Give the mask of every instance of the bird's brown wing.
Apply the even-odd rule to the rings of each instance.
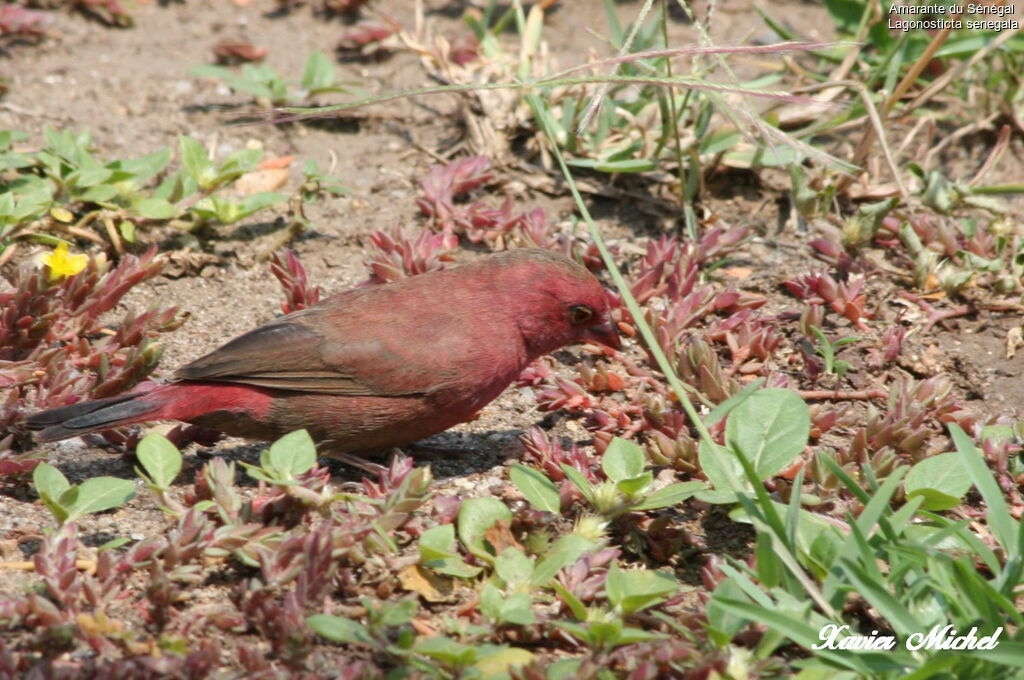
[[[371,338],[355,342],[331,341],[315,331],[301,314],[286,317],[257,328],[229,342],[213,352],[179,369],[175,375],[180,379],[243,383],[261,387],[350,396],[412,396],[431,392],[439,386],[426,383],[421,376],[414,375],[406,360],[394,353],[383,341]],[[370,371],[359,368],[372,366],[376,370]]]

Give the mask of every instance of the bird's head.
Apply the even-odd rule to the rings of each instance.
[[[509,255],[517,260],[518,303],[523,311],[518,315],[518,323],[531,355],[538,356],[572,343],[593,342],[617,349],[622,345],[609,309],[609,296],[598,280],[581,265],[550,251],[538,249],[510,251]]]

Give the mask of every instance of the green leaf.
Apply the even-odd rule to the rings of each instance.
[[[236,204],[230,216],[220,220],[223,224],[229,224],[245,218],[267,207],[286,201],[289,197],[284,194],[276,192],[260,192],[246,197]]]
[[[99,512],[120,506],[132,499],[136,494],[135,486],[131,481],[112,477],[106,476],[88,479],[73,489],[78,492],[77,498],[64,507],[69,509],[68,521],[72,521],[87,514]],[[64,496],[60,502],[64,503]]]
[[[419,541],[420,557],[421,563],[435,572],[461,578],[471,578],[480,573],[481,569],[468,564],[457,554],[453,552],[455,540],[455,526],[450,524],[433,527],[422,534]]]
[[[712,427],[724,418],[741,403],[751,396],[755,392],[761,388],[765,381],[765,378],[758,378],[745,387],[740,391],[719,404],[710,412],[703,419],[707,427]]]
[[[315,93],[320,90],[333,88],[336,83],[336,75],[334,66],[328,57],[323,52],[315,51],[310,53],[306,61],[301,81],[302,87],[311,93]]]
[[[519,464],[513,464],[509,471],[509,477],[530,504],[539,510],[558,514],[560,510],[560,495],[557,487],[548,477],[538,470]]]
[[[575,468],[564,463],[560,463],[560,467],[566,476],[589,501],[593,491],[593,487],[583,474]]]
[[[131,175],[137,183],[148,179],[163,171],[169,163],[172,154],[170,148],[167,147],[139,158],[121,161],[116,164],[120,170]]]
[[[515,588],[529,583],[534,570],[534,558],[529,557],[516,547],[508,547],[499,554],[495,560],[494,565],[495,574],[505,583],[507,587]]]
[[[178,213],[176,207],[166,200],[159,198],[143,198],[134,202],[132,206],[135,212],[146,219],[159,220],[167,220],[175,217]]]
[[[903,480],[903,489],[908,499],[914,496],[924,496],[925,500],[921,507],[927,510],[945,510],[956,507],[971,487],[971,480],[959,455],[953,452],[928,457],[912,467]]]
[[[462,644],[444,636],[437,635],[419,639],[413,647],[413,651],[455,667],[461,667],[474,662],[477,657],[477,651],[474,647]]]
[[[544,586],[564,567],[575,562],[595,546],[594,542],[582,536],[575,534],[567,534],[557,539],[534,567],[531,579],[532,584],[536,586]]]
[[[617,489],[627,496],[634,497],[638,495],[652,484],[653,480],[653,472],[647,471],[639,476],[631,479],[620,480],[616,484]]]
[[[742,466],[737,456],[728,448],[702,439],[698,446],[698,459],[701,469],[713,485],[715,493],[721,493],[724,500],[717,502],[732,502],[735,498],[735,493],[744,487],[740,481],[744,479]]]
[[[306,622],[310,628],[323,637],[334,642],[351,644],[374,645],[375,641],[364,625],[358,622],[336,616],[323,614],[318,614],[307,617]]]
[[[494,560],[494,553],[487,549],[483,535],[499,521],[511,521],[512,513],[506,505],[496,498],[488,497],[466,499],[462,503],[457,521],[459,537],[468,550],[472,553],[490,562]]]
[[[742,453],[751,461],[760,480],[767,479],[785,468],[802,452],[808,441],[810,428],[809,410],[803,399],[792,390],[777,388],[766,388],[755,393],[738,405],[729,416],[726,425],[726,441]]]
[[[275,441],[271,446],[268,453],[268,460],[273,471],[278,472],[283,479],[293,479],[310,470],[316,463],[317,457],[315,444],[307,431],[303,429],[288,434]]]
[[[418,602],[414,599],[406,599],[398,602],[389,602],[381,604],[380,613],[380,623],[385,626],[392,627],[399,626],[408,623],[415,615],[419,608]]]
[[[71,487],[70,483],[64,475],[56,467],[44,462],[36,466],[33,472],[33,482],[38,493],[43,497],[44,494],[55,501],[65,492]]]
[[[534,654],[526,649],[511,647],[502,647],[495,651],[481,656],[473,663],[473,668],[487,678],[508,677],[508,672],[511,668],[527,666],[534,660]]]
[[[655,161],[651,159],[625,159],[619,160],[583,159],[576,159],[568,161],[568,165],[610,173],[634,173],[645,172],[653,170],[657,167]]]
[[[1019,532],[1024,534],[1024,522],[1014,519],[1010,514],[1003,493],[981,455],[963,429],[954,423],[948,426],[958,453],[969,477],[978,490],[988,507],[986,518],[993,534],[1010,557],[1019,559],[1024,548],[1020,543]]]
[[[161,489],[168,489],[181,470],[182,466],[182,457],[177,447],[161,434],[156,432],[146,435],[139,443],[136,450],[136,455],[155,486]]]
[[[647,495],[639,505],[633,507],[634,510],[648,510],[677,505],[690,498],[697,492],[708,487],[704,482],[696,481],[685,482],[672,484]]]
[[[134,243],[137,241],[135,227],[134,223],[129,220],[122,220],[118,226],[119,233],[124,240],[129,243]]]
[[[643,451],[638,444],[616,436],[609,444],[602,458],[602,469],[610,480],[617,482],[638,478],[643,472],[645,459]]]
[[[644,569],[632,570],[622,570],[614,562],[607,572],[605,584],[606,595],[610,603],[625,614],[633,613],[653,604],[665,595],[680,590],[680,585],[675,578],[664,572]]]
[[[182,164],[186,174],[195,181],[198,186],[203,189],[209,188],[215,176],[215,167],[204,148],[198,141],[186,136],[181,136],[179,140]]]

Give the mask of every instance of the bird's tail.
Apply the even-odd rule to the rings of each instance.
[[[29,416],[25,421],[26,428],[39,431],[36,438],[40,441],[55,441],[115,427],[153,420],[163,405],[161,401],[141,399],[147,392],[137,392],[108,398],[78,403],[67,406],[46,410]]]

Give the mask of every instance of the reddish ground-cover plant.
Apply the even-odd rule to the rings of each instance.
[[[117,394],[137,385],[155,369],[162,350],[154,338],[179,327],[185,319],[174,307],[155,306],[142,312],[128,311],[120,320],[111,324],[108,316],[132,287],[159,274],[165,262],[152,248],[141,256],[126,255],[115,268],[102,254],[90,257],[82,272],[61,277],[48,265],[37,267],[28,262],[17,268],[0,293],[0,386],[5,387],[0,406],[0,472],[7,474],[19,470],[10,450],[20,450],[28,441],[17,425],[26,413]]]
[[[275,252],[271,257],[270,264],[271,273],[278,279],[284,290],[286,299],[281,303],[282,313],[288,314],[294,311],[300,310],[317,303],[320,298],[320,287],[309,284],[307,275],[303,266],[292,249]]]
[[[31,10],[16,4],[0,5],[0,37],[9,37],[39,39],[45,35],[45,28],[49,20],[48,15],[42,12]]]

